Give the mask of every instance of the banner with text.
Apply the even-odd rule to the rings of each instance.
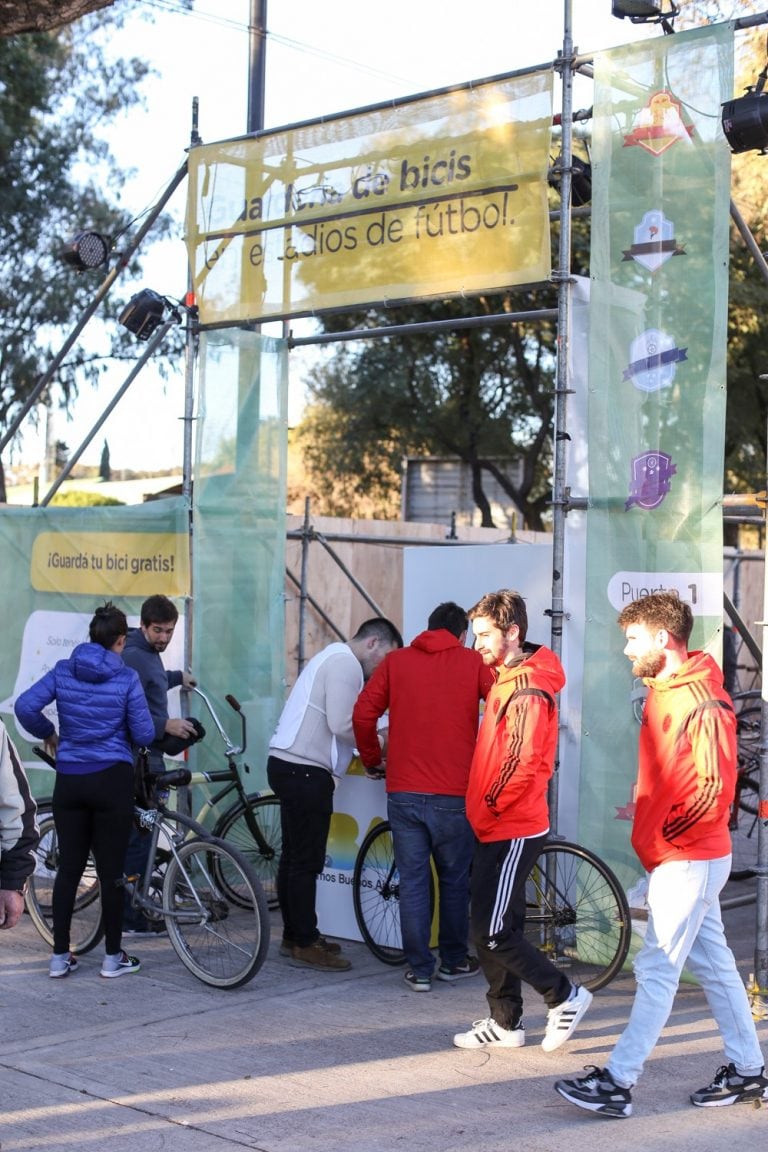
[[[733,32],[727,24],[615,49],[595,57],[588,434],[590,507],[587,519],[587,587],[579,835],[617,867],[625,881],[640,868],[629,846],[642,683],[634,684],[616,617],[623,606],[647,592],[673,588],[692,605],[696,621],[692,646],[718,645],[722,622],[722,496],[726,375],[730,153],[721,128],[720,105],[731,96],[733,81]]]
[[[551,69],[510,76],[323,121],[194,148],[190,151],[186,241],[203,325],[294,316],[364,304],[491,290],[548,279],[551,265],[547,189],[551,131],[553,73]]]

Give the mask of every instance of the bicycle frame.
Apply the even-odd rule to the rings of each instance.
[[[157,808],[146,809],[135,806],[134,813],[140,828],[150,832],[150,844],[147,867],[140,885],[136,882],[138,877],[124,877],[123,886],[129,895],[132,907],[140,909],[149,920],[189,918],[189,908],[182,913],[164,912],[161,904],[149,894],[152,887],[152,880],[158,861],[159,854],[164,853],[175,859],[183,874],[188,878],[186,871],[179,858],[177,849],[187,838],[188,832],[204,840],[211,839],[210,835],[204,827],[192,818],[169,810],[160,804]],[[207,914],[198,899],[202,922],[206,920]],[[182,827],[181,833],[174,822]]]

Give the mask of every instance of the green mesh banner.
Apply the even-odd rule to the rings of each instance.
[[[192,557],[194,666],[202,687],[213,697],[232,736],[237,735],[237,721],[223,700],[231,692],[242,704],[248,726],[248,759],[253,773],[245,782],[250,791],[265,787],[266,748],[284,698],[284,600],[287,421],[287,354],[284,342],[229,328],[203,335],[200,348],[200,403],[194,484]],[[200,748],[198,767],[214,767],[222,746],[213,732]],[[204,713],[196,710],[205,724]]]
[[[625,604],[650,590],[675,589],[692,604],[696,622],[692,645],[718,644],[722,617],[722,493],[726,366],[730,153],[721,131],[720,105],[732,95],[732,27],[720,25],[616,49],[595,57],[595,73],[588,432],[590,508],[587,519],[587,596],[579,838],[613,863],[626,883],[639,868],[629,845],[636,761],[638,701],[616,616]]]
[[[16,725],[12,707],[15,697],[88,637],[88,625],[96,607],[109,598],[125,611],[131,623],[137,623],[143,598],[159,592],[172,598],[183,616],[189,589],[189,510],[187,502],[176,497],[134,506],[118,507],[49,507],[0,509],[0,551],[3,557],[3,594],[0,598],[0,714],[29,769],[31,784],[36,797],[51,795],[53,774],[31,754],[30,743]],[[170,654],[174,667],[183,666],[183,626],[177,629]]]

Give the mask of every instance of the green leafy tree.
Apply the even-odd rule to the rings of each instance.
[[[299,431],[307,466],[326,512],[343,514],[361,500],[367,501],[374,515],[392,515],[399,490],[401,461],[404,455],[435,454],[456,456],[470,468],[474,498],[486,527],[494,524],[482,480],[491,473],[523,515],[527,526],[542,529],[550,493],[548,482],[553,405],[554,331],[551,321],[532,323],[491,324],[474,328],[448,327],[435,332],[377,338],[341,346],[327,365],[313,373],[309,385],[312,403]],[[371,326],[440,321],[547,306],[551,302],[530,291],[522,304],[518,297],[496,295],[420,304],[381,312],[369,309],[364,322]],[[327,320],[326,328],[360,327],[361,317],[357,314]],[[499,465],[499,461],[522,462],[522,480],[514,482],[515,471]]]
[[[7,429],[92,299],[105,275],[105,268],[78,273],[56,258],[64,243],[77,231],[97,231],[111,240],[113,261],[133,220],[119,202],[125,176],[118,169],[103,138],[104,126],[139,100],[139,85],[149,68],[140,59],[109,60],[105,51],[105,25],[120,18],[109,11],[54,32],[0,38],[0,433]],[[40,400],[67,409],[83,384],[95,385],[114,358],[136,358],[136,341],[114,322],[132,287],[122,278],[100,307],[97,327],[89,327],[89,339],[77,341]],[[140,265],[135,257],[127,269],[128,277],[138,275]],[[0,501],[5,499],[3,471],[0,463]],[[162,234],[166,223],[159,221],[156,234]]]
[[[111,480],[110,452],[107,440],[105,438],[100,460],[99,472],[99,476],[102,481],[107,482]]]

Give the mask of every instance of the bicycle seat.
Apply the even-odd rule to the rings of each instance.
[[[186,786],[191,782],[191,771],[186,768],[180,768],[157,774],[152,774],[151,779],[152,785],[156,788],[162,788]]]

